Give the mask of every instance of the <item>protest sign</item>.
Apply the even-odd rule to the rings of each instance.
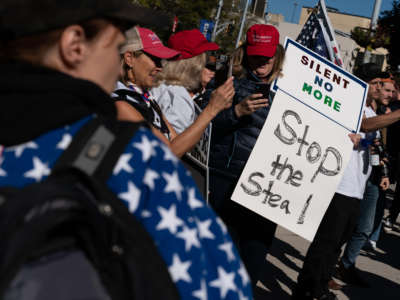
[[[350,157],[353,146],[347,134],[357,132],[360,126],[367,89],[366,84],[322,57],[310,51],[294,41],[287,39],[285,46],[286,50],[285,62],[282,70],[283,76],[274,83],[274,87],[277,91],[270,112],[232,196],[232,200],[292,231],[308,240],[312,241],[323,216],[338,185]]]

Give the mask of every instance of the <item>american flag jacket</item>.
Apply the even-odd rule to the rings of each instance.
[[[107,185],[126,205],[129,210],[143,225],[152,237],[168,268],[171,277],[175,283],[182,299],[233,299],[238,300],[251,299],[251,286],[248,276],[224,224],[207,205],[202,198],[191,177],[179,161],[165,145],[153,136],[149,129],[141,128],[136,133],[115,165],[112,176],[108,180]],[[50,174],[52,166],[71,141],[82,125],[89,121],[92,117],[87,117],[77,122],[48,132],[24,144],[2,148],[0,159],[0,186],[14,186],[19,187],[42,180]]]

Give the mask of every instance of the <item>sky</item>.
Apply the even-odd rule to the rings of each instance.
[[[317,6],[318,0],[268,0],[268,8],[269,12],[275,14],[279,13],[284,15],[284,18],[286,22],[298,23],[300,15],[301,10],[302,6],[311,7]],[[325,0],[326,6],[335,8],[339,10],[339,12],[357,15],[371,18],[372,17],[375,1],[376,0]],[[393,0],[381,0],[381,4],[380,13],[386,10],[391,10]],[[297,6],[293,5],[297,2]],[[262,1],[264,0],[257,0]]]

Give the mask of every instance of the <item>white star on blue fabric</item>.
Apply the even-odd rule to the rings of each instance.
[[[151,143],[152,146],[155,147],[159,146],[160,144],[158,140],[152,140]]]
[[[182,225],[184,224],[182,220],[176,216],[176,205],[173,204],[168,210],[160,206],[157,209],[161,217],[161,221],[157,224],[156,230],[168,229],[169,230],[171,234],[175,234],[177,232],[177,228]]]
[[[141,192],[132,181],[128,181],[128,187],[127,185],[128,190],[125,192],[118,194],[118,197],[128,202],[128,208],[131,213],[135,212],[139,204],[140,196],[141,196]]]
[[[156,154],[156,153],[151,142],[150,143],[149,139],[144,135],[143,134],[141,143],[134,143],[133,146],[138,149],[141,150],[142,156],[143,161],[146,162],[149,160],[151,156],[155,156]]]
[[[0,176],[3,176],[1,177],[7,176],[7,172],[1,168],[0,169]],[[3,149],[1,145],[0,148],[0,167],[4,159],[5,158],[1,157],[2,151]]]
[[[185,249],[187,252],[194,246],[198,248],[200,248],[200,243],[197,237],[197,231],[195,228],[191,229],[186,226],[185,225],[182,231],[183,232],[178,233],[176,236],[184,240],[185,242]]]
[[[174,282],[178,282],[180,280],[191,283],[190,282],[192,281],[191,277],[188,272],[189,267],[191,266],[191,262],[190,261],[182,262],[177,254],[173,254],[173,260],[172,264],[169,268],[169,271],[172,278]]]
[[[148,218],[152,216],[151,212],[147,210],[142,210],[141,215],[143,218]]]
[[[215,280],[211,282],[210,283],[209,285],[213,287],[221,289],[220,290],[220,295],[223,300],[226,296],[226,295],[230,290],[235,291],[236,291],[236,287],[234,283],[234,278],[235,274],[233,272],[231,273],[227,273],[222,267],[218,267],[218,279]]]
[[[207,294],[207,290],[206,283],[204,279],[202,279],[200,285],[200,289],[193,292],[192,295],[197,298],[201,300],[208,300]]]
[[[43,163],[37,156],[33,157],[33,169],[30,170],[24,173],[24,177],[29,178],[31,178],[38,182],[44,177],[42,176],[47,176],[49,175],[51,171],[49,168],[47,163]]]
[[[149,169],[147,169],[145,174],[144,177],[143,181],[148,187],[149,185],[150,190],[154,190],[155,186],[155,180],[161,177],[159,175],[156,171]]]
[[[248,298],[244,296],[241,290],[240,289],[238,293],[239,295],[239,300],[250,300]]]
[[[225,235],[227,232],[227,228],[225,224],[224,223],[221,218],[217,217],[216,220],[216,221],[221,228],[222,231]]]
[[[166,145],[162,144],[161,145],[162,150],[163,148],[164,154],[164,155],[163,159],[166,161],[172,161],[174,165],[178,165],[176,164],[180,161],[178,159],[173,153]]]
[[[134,170],[133,169],[129,163],[130,159],[132,158],[132,154],[130,153],[126,153],[128,154],[122,154],[119,158],[114,168],[113,173],[115,175],[119,174],[122,171],[124,171],[128,173],[133,173]]]
[[[213,233],[211,232],[209,228],[212,222],[209,218],[208,220],[202,221],[204,222],[198,221],[197,223],[199,230],[199,234],[201,238],[203,238],[214,239],[215,237]]]
[[[162,173],[163,178],[167,181],[167,184],[164,190],[165,193],[174,192],[178,200],[181,200],[182,195],[181,195],[183,188],[183,186],[181,185],[177,171],[175,171],[171,174],[169,174],[165,172]]]
[[[188,192],[188,202],[189,206],[193,209],[195,209],[203,206],[203,202],[200,200],[196,198],[196,195],[195,188],[190,188]]]
[[[249,277],[245,268],[242,262],[240,262],[240,268],[238,272],[241,278],[243,285],[244,286],[246,286],[250,281]]]
[[[15,151],[15,157],[18,158],[22,155],[25,149],[37,149],[38,147],[38,145],[34,142],[31,141],[23,144],[22,144],[6,148],[5,151]]]
[[[65,133],[62,137],[61,141],[56,145],[56,148],[59,149],[63,150],[67,149],[70,144],[72,140],[72,138],[71,134],[67,133]]]
[[[227,256],[227,260],[230,261],[231,261],[235,260],[235,256],[233,252],[233,244],[229,242],[227,242],[221,245],[217,248],[225,252]]]

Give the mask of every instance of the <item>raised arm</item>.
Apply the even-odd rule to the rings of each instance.
[[[361,127],[361,131],[366,132],[376,131],[377,130],[388,126],[400,120],[400,110],[397,110],[390,113],[369,118],[364,118],[362,121]]]
[[[179,157],[183,156],[187,152],[193,148],[195,144],[199,141],[204,131],[210,123],[217,115],[217,114],[223,110],[231,107],[232,103],[232,99],[234,95],[233,78],[230,78],[221,86],[212,93],[210,100],[208,104],[203,111],[195,121],[195,122],[180,134],[171,140],[171,148],[174,153]]]

